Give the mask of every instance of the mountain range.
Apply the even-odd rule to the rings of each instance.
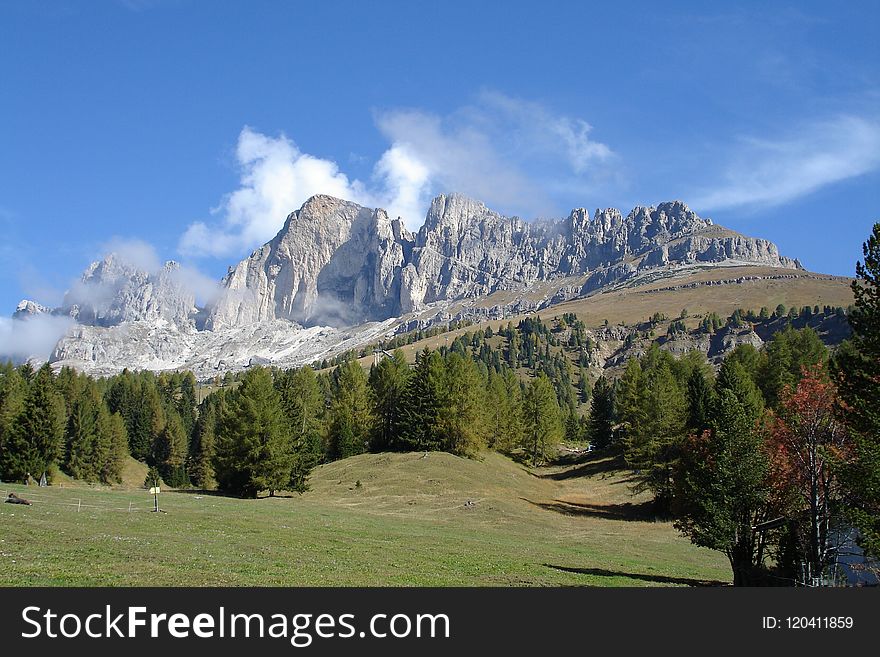
[[[229,270],[207,301],[200,305],[186,269],[170,261],[156,271],[147,271],[113,254],[91,264],[58,308],[50,309],[28,299],[19,304],[14,316],[20,319],[42,314],[70,317],[76,323],[56,345],[49,361],[102,375],[128,368],[169,369],[186,367],[203,376],[260,362],[289,366],[300,365],[415,326],[424,326],[471,314],[500,318],[645,279],[672,277],[695,268],[748,266],[803,270],[798,261],[781,255],[773,242],[740,234],[700,217],[680,201],[637,207],[625,216],[613,208],[597,210],[574,209],[563,220],[530,222],[496,213],[482,203],[458,194],[436,196],[421,227],[415,234],[385,212],[326,195],[313,196],[288,216],[277,235]],[[496,306],[485,301],[504,297]]]

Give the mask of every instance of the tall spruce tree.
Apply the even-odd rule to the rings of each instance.
[[[212,462],[214,457],[216,442],[216,433],[218,420],[217,405],[214,399],[217,393],[209,396],[201,406],[201,411],[196,422],[190,453],[188,472],[190,479],[195,486],[202,489],[212,489],[216,484]]]
[[[656,362],[650,362],[651,351],[647,356],[644,396],[641,406],[642,425],[632,425],[625,444],[627,462],[637,470],[635,491],[649,490],[653,493],[658,511],[668,512],[673,496],[673,473],[686,432],[687,420],[687,403],[682,385],[675,376],[668,351],[658,355]]]
[[[838,373],[838,390],[843,402],[841,416],[852,432],[855,445],[855,457],[852,464],[844,470],[843,477],[847,492],[846,500],[851,516],[861,532],[861,542],[869,554],[880,558],[880,222],[874,224],[871,235],[863,245],[864,261],[856,263],[856,279],[852,285],[855,302],[848,316],[853,336],[841,346],[835,355],[835,367]]]
[[[596,382],[592,392],[592,401],[590,413],[588,434],[591,446],[597,449],[609,448],[614,439],[615,409],[614,388],[605,377],[601,376]]]
[[[281,406],[280,397],[274,387],[271,373],[263,367],[254,367],[245,373],[238,388],[228,394],[221,421],[221,430],[218,435],[214,461],[215,475],[220,489],[245,496],[256,497],[260,491],[268,491],[271,496],[288,485],[293,463],[293,446],[288,426]]]
[[[370,447],[372,452],[398,449],[401,424],[402,402],[410,371],[403,351],[397,348],[389,358],[384,358],[370,370],[369,381],[375,423],[371,432]]]
[[[370,402],[367,379],[363,369],[357,361],[348,361],[338,366],[336,373],[336,381],[329,414],[330,418],[328,433],[327,450],[329,459],[341,459],[367,451],[370,433],[373,423],[373,416]]]
[[[154,444],[154,449],[152,461],[156,466],[165,482],[171,487],[182,487],[189,483],[185,467],[188,450],[188,441],[186,432],[183,422],[175,409],[170,405],[165,414],[165,423]]]
[[[766,356],[759,373],[758,379],[765,399],[768,406],[775,409],[779,404],[785,390],[793,391],[802,377],[804,369],[811,370],[817,366],[824,365],[828,358],[828,351],[815,331],[808,327],[799,330],[792,328],[790,324],[783,330],[776,333],[766,346]]]
[[[714,387],[711,378],[711,373],[701,368],[693,368],[687,380],[687,398],[688,414],[687,427],[691,432],[699,434],[708,429],[712,410],[715,404]]]
[[[276,384],[281,394],[281,403],[290,426],[293,443],[294,457],[289,486],[291,490],[302,492],[306,490],[308,475],[323,456],[321,429],[322,416],[324,409],[324,395],[312,368],[305,367],[295,370],[291,370],[276,378]]]
[[[485,416],[484,412],[485,400],[485,384],[472,360],[453,352],[447,359],[445,382],[439,420],[439,430],[446,440],[445,449],[454,454],[471,457],[475,457],[485,445]]]
[[[524,447],[533,465],[545,461],[553,452],[562,435],[562,428],[558,403],[554,389],[548,377],[542,372],[534,379],[530,383],[524,396],[523,405],[524,435]]]
[[[74,478],[92,482],[99,480],[104,460],[107,455],[103,451],[103,444],[99,445],[97,421],[101,403],[94,383],[81,389],[72,402],[68,419],[65,438],[66,442],[64,469]]]
[[[17,479],[29,474],[37,478],[57,463],[62,455],[63,438],[66,421],[64,400],[54,387],[54,378],[51,368],[47,363],[40,368],[34,376],[22,409],[15,422],[12,439],[6,447],[10,453],[11,476]]]
[[[125,462],[129,455],[128,442],[124,421],[121,415],[117,413],[110,414],[103,405],[99,410],[97,421],[97,443],[96,451],[100,454],[106,454],[101,464],[100,478],[102,482],[109,484],[114,483],[122,483],[122,474]]]
[[[438,353],[425,349],[417,355],[415,366],[405,388],[402,400],[400,441],[401,449],[408,450],[431,451],[442,450],[445,446],[445,439],[440,429],[440,412],[442,407],[446,373],[444,361]]]
[[[17,444],[16,435],[17,426],[16,421],[23,409],[27,393],[27,381],[10,362],[0,366],[0,479],[17,479],[27,472],[26,466],[19,466],[17,462],[21,456],[14,450]]]
[[[677,467],[674,506],[676,528],[689,537],[694,544],[723,552],[731,565],[734,586],[756,584],[766,548],[765,533],[755,528],[772,516],[769,474],[770,464],[762,432],[757,428],[754,406],[747,400],[753,392],[751,380],[746,376],[731,379],[732,387],[721,387],[709,430],[689,438]],[[742,367],[737,362],[733,367],[742,373]]]

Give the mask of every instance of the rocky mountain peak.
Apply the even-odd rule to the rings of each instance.
[[[12,316],[15,319],[23,319],[43,314],[50,313],[51,309],[34,301],[28,299],[24,299],[19,302]]]

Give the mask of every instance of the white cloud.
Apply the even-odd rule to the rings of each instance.
[[[154,247],[145,241],[135,238],[125,238],[116,236],[102,246],[101,251],[106,254],[115,254],[121,261],[147,273],[155,273],[162,267],[162,263]]]
[[[20,319],[13,319],[0,317],[0,359],[8,358],[17,361],[21,361],[34,357],[45,360],[49,357],[58,341],[75,323],[70,317],[42,314]]]
[[[321,193],[344,198],[357,202],[369,203],[371,199],[365,192],[361,183],[349,181],[334,162],[302,153],[292,141],[283,135],[277,138],[266,136],[246,127],[240,133],[236,154],[241,171],[241,187],[225,198],[215,213],[223,215],[219,226],[198,222],[191,224],[180,240],[179,249],[182,253],[194,255],[224,256],[237,255],[269,240],[277,233],[289,213],[314,194]]]
[[[724,174],[722,183],[715,188],[692,196],[692,207],[705,211],[734,207],[758,205],[780,205],[811,193],[825,186],[870,172],[880,167],[880,122],[854,116],[840,116],[829,120],[802,124],[794,133],[785,139],[771,140],[750,138],[742,140]]]
[[[147,242],[136,238],[114,237],[102,246],[100,251],[102,259],[112,254],[116,260],[147,274],[154,275],[160,272],[164,265],[154,246]],[[77,279],[71,283],[64,297],[65,305],[87,305],[99,311],[106,310],[117,295],[122,281],[114,283],[104,280],[85,280]],[[178,262],[178,268],[172,272],[172,278],[185,289],[194,294],[199,305],[209,304],[216,300],[221,293],[221,286],[219,281],[206,275],[191,265]],[[45,298],[38,295],[39,300]]]
[[[329,194],[372,207],[382,207],[414,229],[421,225],[432,195],[442,192],[460,192],[480,199],[502,211],[533,216],[559,209],[552,195],[564,180],[568,190],[588,191],[595,182],[596,174],[614,158],[610,148],[590,139],[591,126],[580,119],[557,115],[538,103],[523,101],[493,92],[483,92],[474,103],[444,117],[411,108],[378,112],[375,123],[390,145],[375,164],[369,182],[349,178],[335,162],[302,152],[288,136],[270,137],[245,126],[240,135],[236,154],[241,173],[240,187],[226,197],[215,211],[218,221],[192,223],[179,241],[179,252],[196,256],[239,256],[274,237],[288,215],[314,194]]]

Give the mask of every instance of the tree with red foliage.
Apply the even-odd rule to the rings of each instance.
[[[804,577],[807,582],[820,578],[834,558],[834,551],[837,547],[831,539],[842,493],[838,465],[851,459],[852,442],[848,432],[836,413],[837,392],[821,363],[811,369],[804,368],[802,379],[794,390],[787,388],[783,391],[777,417],[770,434],[770,448],[772,456],[773,484],[778,499],[787,499],[793,506],[791,514],[805,568]]]

